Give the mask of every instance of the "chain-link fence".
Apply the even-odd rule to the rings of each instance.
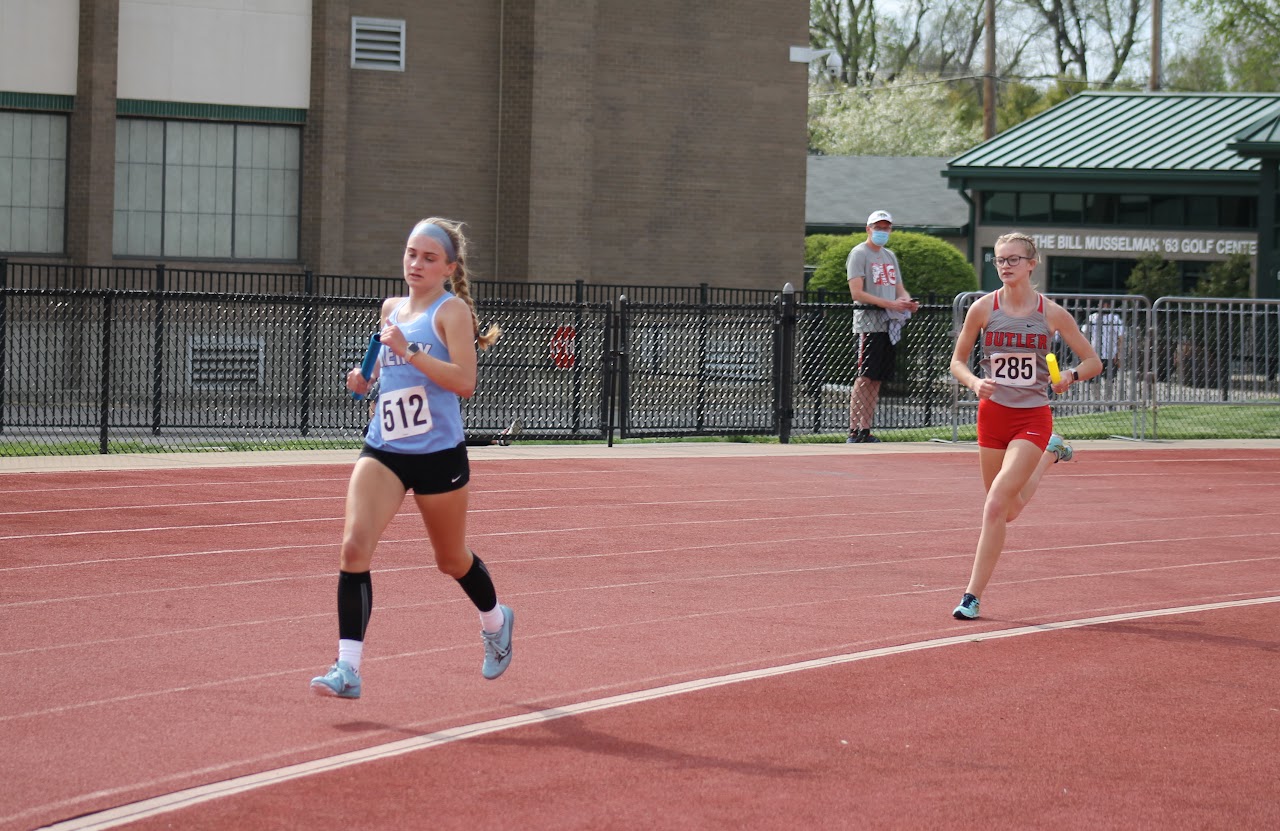
[[[369,402],[351,400],[342,382],[377,323],[378,302],[367,298],[107,289],[0,288],[0,455],[357,446],[369,415]],[[478,392],[462,407],[469,437],[483,443],[519,420],[525,439],[601,439],[676,436],[775,436],[790,440],[842,440],[848,432],[857,358],[851,303],[813,302],[791,292],[746,301],[692,286],[678,303],[634,289],[610,302],[508,298],[477,292],[480,318],[503,326],[504,336],[492,350],[481,353]],[[1060,431],[1074,438],[1280,437],[1280,301],[1164,298],[1152,305],[1139,296],[1069,295],[1054,297],[1073,313],[1108,366],[1103,376],[1052,400]],[[903,328],[893,380],[883,383],[872,427],[882,440],[973,440],[977,401],[950,378],[949,363],[957,331],[976,294],[959,295],[951,306],[924,304]],[[562,297],[592,297],[580,284],[568,284]],[[1060,362],[1069,367],[1075,358],[1058,342]]]

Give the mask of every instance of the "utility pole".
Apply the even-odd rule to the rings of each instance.
[[[983,90],[983,110],[984,140],[994,137],[996,130],[996,124],[995,45],[995,0],[985,0],[985,52]]]
[[[1162,62],[1162,0],[1153,0],[1152,11],[1152,39],[1150,76],[1148,89],[1153,92],[1161,90]]]

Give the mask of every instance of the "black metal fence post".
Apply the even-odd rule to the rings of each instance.
[[[789,282],[784,285],[780,307],[780,322],[778,364],[778,390],[776,412],[780,443],[789,443],[794,412],[793,403],[793,389],[795,372],[797,313],[794,286]]]
[[[316,314],[313,272],[307,269],[304,274],[304,290],[306,298],[304,302],[301,345],[299,394],[300,398],[299,428],[301,436],[309,435],[310,419],[310,405],[312,393],[313,336]]]
[[[575,311],[572,341],[572,360],[571,371],[573,375],[573,399],[572,434],[577,435],[582,428],[581,412],[583,391],[583,374],[581,345],[582,329],[584,321],[583,308],[585,293],[585,282],[579,278],[575,283]]]
[[[629,375],[628,342],[629,335],[628,302],[625,294],[619,297],[618,323],[615,333],[615,355],[617,363],[617,421],[621,438],[627,438],[630,425],[629,412]]]
[[[617,350],[616,346],[617,328],[614,309],[610,305],[605,312],[603,339],[603,361],[600,422],[605,425],[608,447],[613,447],[614,429],[614,406],[616,401],[617,365]]]
[[[165,307],[164,296],[166,276],[165,264],[156,264],[155,275],[155,288],[153,338],[153,374],[152,397],[152,435],[159,435],[161,430],[163,392],[165,327]]]
[[[0,257],[0,433],[4,433],[5,423],[6,401],[6,381],[7,371],[6,358],[7,322],[7,271],[8,259]]]
[[[103,297],[103,322],[100,397],[99,449],[101,454],[109,454],[109,431],[110,409],[111,338],[113,307],[113,293],[109,291]]]
[[[706,417],[706,396],[708,376],[709,300],[709,284],[704,282],[699,284],[699,319],[697,387],[695,421],[695,431],[699,436],[704,433]]]

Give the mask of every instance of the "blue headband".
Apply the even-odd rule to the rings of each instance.
[[[416,225],[411,232],[410,237],[421,235],[426,235],[437,241],[443,249],[448,262],[454,262],[457,258],[455,246],[450,236],[446,230],[437,224],[424,220]]]

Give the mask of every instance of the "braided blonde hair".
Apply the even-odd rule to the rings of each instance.
[[[1038,251],[1034,240],[1027,234],[1020,232],[1013,232],[1003,235],[998,238],[995,243],[996,246],[1014,242],[1022,242],[1030,253],[1029,258],[1038,260]]]
[[[462,232],[463,223],[437,217],[433,217],[421,221],[439,226],[449,237],[456,253],[454,271],[450,278],[450,287],[453,294],[463,300],[471,311],[477,342],[481,350],[486,350],[496,342],[502,333],[500,327],[491,323],[482,334],[480,330],[480,323],[470,291],[465,259],[466,253],[466,239]]]

